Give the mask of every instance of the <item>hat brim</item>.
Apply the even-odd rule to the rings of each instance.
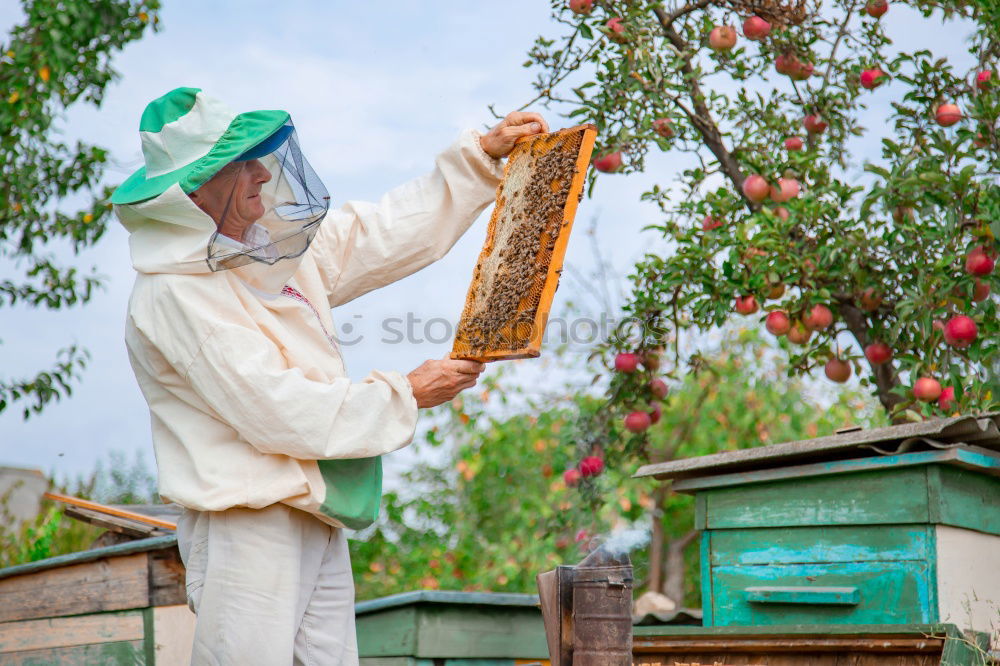
[[[258,146],[269,142],[272,137],[283,134],[281,140],[263,155],[277,148],[291,130],[281,131],[290,118],[286,111],[266,110],[248,112],[237,115],[209,152],[197,160],[171,172],[147,179],[145,166],[132,173],[113,193],[110,200],[112,204],[129,204],[147,200],[158,196],[175,184],[179,184],[184,192],[191,193],[206,182],[227,164],[240,158],[255,159],[243,156]]]

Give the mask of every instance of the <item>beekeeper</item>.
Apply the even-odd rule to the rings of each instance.
[[[408,374],[375,369],[360,383],[347,378],[329,309],[414,273],[443,256],[494,198],[504,158],[518,137],[548,130],[542,117],[532,113],[512,113],[484,136],[469,130],[437,157],[432,172],[389,192],[377,204],[350,202],[331,214],[327,190],[306,159],[288,112],[273,110],[237,113],[195,88],[178,88],[148,104],[139,125],[144,163],[111,196],[118,217],[130,233],[131,258],[137,275],[128,308],[126,340],[130,361],[149,406],[161,497],[186,507],[178,523],[178,545],[186,567],[189,604],[197,614],[193,664],[357,664],[353,584],[343,527],[362,528],[376,519],[381,489],[381,455],[408,445],[414,435],[418,408],[437,406],[475,384],[483,365],[472,361],[430,360]]]

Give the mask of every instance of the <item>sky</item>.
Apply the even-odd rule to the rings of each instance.
[[[63,122],[67,139],[81,138],[108,148],[114,160],[106,175],[109,183],[119,182],[142,163],[136,125],[147,102],[178,86],[199,87],[238,111],[281,107],[291,113],[307,158],[327,185],[335,207],[348,200],[374,200],[390,188],[430,170],[434,156],[468,126],[482,130],[494,123],[488,104],[505,113],[531,100],[533,72],[520,66],[538,33],[556,34],[546,1],[512,0],[502,3],[464,2],[287,2],[165,0],[158,31],[129,46],[113,60],[122,77],[109,87],[102,107],[73,107]],[[105,238],[76,258],[62,248],[56,256],[84,267],[96,266],[108,284],[87,306],[57,312],[5,307],[0,318],[0,377],[26,376],[52,364],[56,350],[74,342],[90,350],[91,361],[72,397],[46,408],[42,416],[23,421],[17,408],[0,414],[0,465],[35,468],[63,477],[88,473],[112,451],[141,452],[150,468],[153,463],[148,411],[129,367],[122,336],[127,301],[134,275],[129,262],[126,231],[113,222]],[[428,358],[442,358],[451,348],[444,322],[456,323],[489,220],[488,209],[444,259],[412,276],[334,310],[350,375],[358,380],[375,368],[408,372]],[[619,284],[633,262],[659,243],[654,235],[640,229],[659,220],[655,210],[638,199],[653,182],[668,183],[684,162],[669,154],[653,155],[646,174],[601,178],[592,198],[583,199],[565,261],[567,270],[589,275],[595,268],[594,251],[597,247]],[[966,31],[960,24],[937,25],[893,4],[891,34],[900,48],[913,49],[932,43],[957,60]],[[565,279],[554,304],[557,310],[573,297],[593,308],[598,303],[588,291]],[[877,127],[887,108],[889,92],[877,89],[863,124]],[[410,317],[413,339],[392,345],[385,330]],[[5,31],[22,18],[14,2],[0,3],[0,29]],[[539,108],[553,127],[575,124]],[[860,156],[873,149],[876,143],[859,143]],[[0,275],[16,275],[9,266],[0,266]],[[585,234],[593,221],[593,243]]]

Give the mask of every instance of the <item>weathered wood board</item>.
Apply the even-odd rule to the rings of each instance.
[[[148,554],[138,553],[132,555],[73,565],[0,580],[0,622],[71,615],[145,607],[149,604],[148,572]]]

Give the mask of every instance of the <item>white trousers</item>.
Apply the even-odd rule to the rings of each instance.
[[[192,665],[251,666],[285,666],[289,664],[316,666],[358,666],[354,611],[354,587],[345,532],[327,525],[306,513],[279,503],[261,510],[235,508],[218,512],[184,511],[177,523],[179,553],[185,565],[188,603],[197,616],[192,659]]]

